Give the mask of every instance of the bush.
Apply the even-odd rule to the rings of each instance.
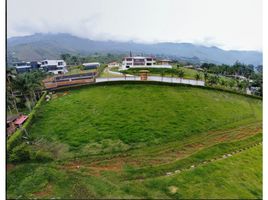
[[[35,161],[43,162],[52,161],[53,159],[52,154],[49,152],[45,152],[41,150],[36,151],[38,152],[32,154],[31,157],[32,160],[37,160]]]
[[[9,161],[11,162],[15,162],[28,161],[30,160],[30,150],[28,146],[24,143],[23,143],[19,145],[15,147],[14,147],[9,157]]]
[[[22,137],[22,132],[20,129],[18,130],[8,139],[7,144],[7,153],[10,154],[12,149],[20,143],[21,143],[22,140],[21,135]]]

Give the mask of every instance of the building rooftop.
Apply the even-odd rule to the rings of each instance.
[[[7,123],[9,123],[15,120],[19,117],[19,114],[15,115],[13,115],[7,116]]]
[[[83,63],[84,66],[93,65],[99,65],[101,64],[97,62],[93,62],[91,63]]]
[[[17,118],[15,122],[13,122],[17,125],[19,125],[23,124],[28,117],[27,115],[22,115],[18,118]]]

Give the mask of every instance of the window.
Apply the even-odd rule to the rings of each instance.
[[[151,63],[146,63],[147,66],[151,66],[153,64]]]
[[[146,60],[144,59],[134,59],[134,62],[144,62]]]
[[[132,58],[126,58],[126,61],[132,61]]]
[[[57,70],[59,68],[55,65],[50,65],[46,66],[47,70]]]
[[[63,62],[58,62],[58,65],[63,65]]]

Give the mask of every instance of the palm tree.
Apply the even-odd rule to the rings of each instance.
[[[243,91],[244,87],[245,87],[243,82],[241,81],[237,81],[237,86],[240,91]]]
[[[13,92],[13,86],[14,88],[13,82],[16,76],[15,70],[11,68],[7,68],[6,72],[7,84],[6,88],[7,90],[7,105],[11,105],[16,111],[18,114],[18,111],[16,97]]]
[[[180,84],[182,81],[183,76],[184,78],[184,71],[180,70],[178,70],[178,76],[180,79]]]
[[[198,73],[195,74],[196,85],[198,83],[198,79],[199,81],[201,79],[201,75]]]
[[[17,75],[15,80],[14,81],[14,89],[22,94],[24,98],[26,103],[25,102],[26,107],[28,107],[31,112],[30,100],[29,97],[30,92],[29,81],[28,77],[25,75],[28,73],[23,73],[25,74],[19,74]]]
[[[208,74],[206,69],[204,73],[204,77],[205,85],[208,79]]]
[[[173,82],[174,72],[172,69],[171,74],[171,82]]]
[[[212,76],[208,76],[208,84],[211,85],[217,85],[219,81],[219,77],[214,75],[210,75]]]
[[[235,85],[235,81],[233,79],[229,81],[229,87],[232,89]]]
[[[226,81],[224,79],[220,79],[219,82],[221,86],[225,86],[226,85]]]
[[[163,83],[163,78],[165,74],[165,71],[163,69],[161,72],[161,80]]]
[[[36,90],[41,90],[42,88],[42,86],[41,81],[44,75],[42,72],[36,71],[37,72],[33,72],[20,74],[17,75],[15,80],[14,81],[14,89],[15,89],[22,94],[25,100],[25,104],[27,108],[31,111],[32,105],[34,103],[37,101],[36,94],[35,95]]]

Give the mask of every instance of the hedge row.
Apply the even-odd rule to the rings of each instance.
[[[253,95],[249,95],[241,92],[220,88],[218,88],[207,86],[200,86],[187,84],[173,83],[164,82],[156,81],[147,81],[129,80],[125,81],[123,80],[121,81],[107,81],[103,82],[86,84],[80,85],[76,85],[66,86],[58,88],[50,89],[50,91],[64,91],[72,89],[76,89],[93,86],[113,85],[128,84],[141,84],[160,85],[170,86],[183,87],[188,87],[205,89],[219,91],[231,93],[240,95],[248,97],[262,100],[262,97]]]
[[[7,145],[7,153],[9,154],[13,148],[19,144],[22,140],[23,133],[24,131],[22,129],[26,129],[30,124],[35,115],[35,114],[37,110],[40,106],[44,100],[46,95],[46,93],[45,91],[33,109],[29,115],[27,120],[23,125],[21,129],[17,129],[15,133],[14,133],[8,138]]]

